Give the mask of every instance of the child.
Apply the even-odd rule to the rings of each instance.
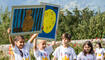
[[[104,47],[103,49],[100,42],[97,42],[96,44],[96,48],[97,47],[95,51],[96,55],[96,59],[99,60],[104,60]]]
[[[90,41],[86,41],[83,45],[83,51],[79,53],[78,57],[77,55],[77,60],[96,60],[96,59],[93,49],[92,43]]]
[[[13,38],[9,35],[9,40],[12,45],[15,58],[15,60],[31,60],[30,57],[29,50],[31,47],[32,40],[37,37],[38,34],[34,34],[25,45],[24,41],[24,37],[22,36],[16,36],[14,40],[11,39]],[[10,33],[11,29],[9,27],[8,32],[9,33]]]
[[[50,60],[50,57],[49,57],[52,52],[53,52],[53,48],[55,44],[55,42],[53,41],[51,46],[46,47],[46,40],[38,40],[38,47],[37,44],[37,39],[35,39],[34,42],[33,46],[34,44],[34,55],[36,59],[37,60]]]
[[[76,55],[74,50],[71,46],[70,48],[69,42],[71,41],[71,35],[67,33],[63,33],[65,34],[62,34],[62,45],[56,48],[53,54],[54,58],[53,56],[53,60],[57,60],[55,59],[60,60],[76,60]]]

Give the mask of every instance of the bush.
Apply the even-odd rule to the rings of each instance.
[[[82,44],[74,43],[70,43],[70,45],[73,49],[74,48],[76,55],[78,55],[82,50]]]

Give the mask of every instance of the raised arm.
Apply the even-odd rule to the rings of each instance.
[[[51,44],[54,49],[54,46],[56,46],[56,42],[54,41],[52,41],[52,44]]]
[[[37,48],[37,39],[35,39],[33,43],[34,46],[33,47],[36,52]]]
[[[51,44],[53,48],[54,48],[60,45],[62,43],[60,42],[52,41],[52,44]]]
[[[9,35],[9,40],[13,47],[15,47],[15,43],[12,38],[10,34],[11,30],[9,27],[7,31]]]
[[[32,42],[38,35],[38,33],[35,34],[34,33],[30,39],[29,40],[31,44]]]

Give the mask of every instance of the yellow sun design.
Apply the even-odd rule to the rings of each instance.
[[[48,60],[48,58],[47,57],[43,58],[45,57],[42,57],[42,60]]]
[[[66,56],[61,59],[63,60],[68,60],[70,59]]]
[[[28,60],[29,60],[29,56],[28,58],[25,59]]]
[[[101,54],[98,54],[98,56],[101,56]]]
[[[44,26],[43,30],[46,34],[47,33],[51,32],[55,24],[56,20],[56,14],[53,10],[49,9],[45,11],[44,17],[43,28]]]

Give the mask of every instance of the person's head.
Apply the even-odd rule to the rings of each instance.
[[[38,40],[38,48],[42,50],[46,48],[46,43],[47,45],[46,40]]]
[[[93,46],[91,42],[90,41],[86,41],[83,45],[83,50],[85,57],[87,53],[88,54],[93,54],[94,53],[93,48]]]
[[[16,36],[14,40],[16,45],[19,49],[22,49],[24,46],[24,37],[22,36]]]
[[[97,42],[96,45],[97,48],[102,48],[101,43],[99,42]]]
[[[67,45],[71,40],[71,35],[67,33],[62,34],[62,38],[61,36],[62,40],[62,44],[64,45]]]

